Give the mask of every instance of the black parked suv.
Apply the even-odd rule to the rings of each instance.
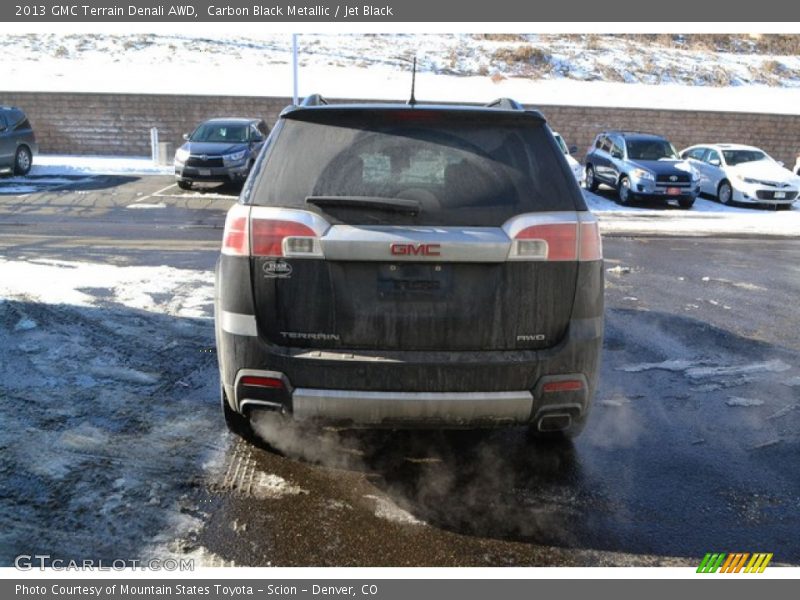
[[[198,126],[193,133],[183,135],[186,142],[176,151],[174,165],[178,187],[189,190],[194,182],[209,182],[243,184],[269,132],[264,120],[244,118],[220,118],[207,121]]]
[[[26,175],[32,167],[33,156],[38,153],[38,147],[33,130],[24,112],[17,107],[0,106],[0,173],[12,173],[18,175]]]
[[[676,200],[681,208],[691,208],[699,191],[699,180],[690,164],[680,158],[671,143],[662,136],[637,132],[609,131],[597,135],[585,158],[585,186],[591,191],[596,191],[601,183],[617,189],[620,204],[626,205],[638,199],[648,199],[664,201]]]
[[[260,410],[282,412],[287,420],[312,420],[358,427],[480,427],[525,424],[536,434],[547,436],[575,435],[583,426],[596,384],[603,329],[603,270],[598,226],[543,116],[506,99],[485,107],[422,105],[328,105],[316,95],[282,113],[236,204],[228,212],[216,274],[215,319],[223,412],[233,431],[248,432],[250,412]]]

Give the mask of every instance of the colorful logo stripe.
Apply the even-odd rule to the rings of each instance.
[[[707,553],[702,560],[696,572],[701,573],[737,573],[741,572],[748,573],[763,573],[766,568],[773,558],[773,553],[734,553],[730,554],[722,553]]]

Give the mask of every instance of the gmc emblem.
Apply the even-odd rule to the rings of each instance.
[[[440,244],[419,244],[391,243],[390,248],[391,254],[395,256],[440,256]]]

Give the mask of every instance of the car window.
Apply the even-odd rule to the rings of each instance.
[[[190,136],[191,141],[198,142],[219,142],[242,143],[247,141],[248,130],[248,126],[230,123],[205,123],[196,129],[194,133]]]
[[[709,149],[704,161],[710,164],[712,161],[716,161],[717,164],[721,164],[720,156],[718,152],[713,149]]]
[[[554,136],[555,139],[562,151],[565,155],[569,155],[570,154],[567,146],[565,142],[565,141],[561,135],[556,133]]]
[[[527,212],[573,210],[584,205],[578,189],[544,123],[516,118],[510,123],[495,115],[485,116],[430,112],[411,113],[404,109],[364,114],[358,111],[333,115],[328,111],[284,120],[282,131],[273,144],[250,199],[256,204],[320,210],[328,217],[352,224],[382,224],[409,223],[429,225],[499,226],[510,217]],[[320,208],[305,201],[311,197],[373,197],[415,200],[421,205],[418,215],[359,209],[343,206]],[[312,117],[324,122],[308,122]]]
[[[678,155],[671,143],[666,140],[658,139],[635,139],[627,141],[628,158],[631,160],[650,160],[673,159],[678,159]]]
[[[703,161],[705,157],[707,150],[705,147],[698,147],[690,150],[684,153],[684,158],[689,158],[694,159],[699,161]]]
[[[624,142],[621,138],[614,136],[616,137],[610,138],[611,142],[611,146],[610,153],[614,155],[624,156]]]
[[[0,131],[5,131],[7,124],[4,114],[0,113]]]
[[[769,157],[763,152],[759,150],[739,149],[735,150],[723,150],[723,154],[726,163],[730,166],[735,166],[739,164],[763,160],[767,160]]]

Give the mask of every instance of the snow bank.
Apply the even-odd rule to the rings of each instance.
[[[34,177],[45,176],[82,175],[168,175],[174,173],[174,167],[168,166],[154,165],[150,158],[141,158],[97,156],[42,155],[38,155],[35,159],[30,175]],[[23,178],[17,178],[23,182]],[[64,180],[66,184],[70,180]]]

